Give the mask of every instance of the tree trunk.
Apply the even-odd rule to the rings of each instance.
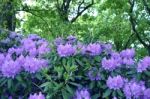
[[[16,25],[16,19],[15,15],[16,13],[14,7],[13,2],[14,1],[10,0],[6,2],[4,2],[1,4],[2,8],[1,12],[0,13],[0,27],[6,29],[10,30],[11,31],[15,31]]]

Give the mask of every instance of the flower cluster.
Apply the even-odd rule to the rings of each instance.
[[[133,56],[134,58],[135,53],[134,49],[128,49],[124,50],[119,53],[112,51],[108,54],[110,54],[110,57],[108,58],[104,57],[106,58],[103,58],[101,63],[103,68],[106,70],[112,71],[121,66],[122,65],[126,65],[128,68],[130,65],[134,65],[134,61]]]
[[[83,89],[78,89],[75,93],[74,99],[91,99],[89,91],[85,88],[81,88]]]
[[[64,57],[74,55],[76,51],[76,48],[74,47],[70,44],[67,44],[63,45],[58,45],[57,50],[57,51],[59,55],[59,56]]]
[[[31,93],[28,99],[45,99],[45,97],[40,91],[39,94],[35,93],[32,95]]]
[[[131,82],[127,82],[124,87],[123,90],[124,93],[127,99],[131,99],[132,98],[136,99],[141,97],[142,96],[143,96],[145,88],[145,86],[143,82],[136,83],[138,82],[135,81],[129,81]],[[147,97],[146,91],[145,93],[145,97]]]
[[[134,65],[134,60],[133,59],[135,55],[135,50],[133,49],[127,49],[122,51],[121,50],[120,54],[122,58],[122,63],[128,66],[128,65],[131,66],[129,65]]]
[[[113,58],[108,59],[104,58],[102,59],[102,63],[101,63],[103,68],[106,70],[112,71],[121,65],[117,63],[119,62]]]
[[[97,80],[95,81],[97,81],[101,79],[101,76],[99,70],[95,69],[97,68],[93,68],[88,72],[88,76],[91,81]]]
[[[143,58],[138,64],[137,71],[140,72],[146,71],[150,66],[150,57],[147,56]]]
[[[36,35],[32,35],[32,34],[28,36],[28,37],[21,40],[20,39],[20,44],[18,46],[14,46],[10,47],[6,53],[0,53],[0,66],[1,64],[0,70],[3,76],[8,77],[14,78],[18,73],[24,70],[30,72],[30,73],[34,73],[38,71],[45,66],[49,65],[48,64],[48,61],[44,59],[40,58],[43,54],[47,53],[51,50],[50,49],[48,45],[48,42]],[[16,34],[12,34],[11,37],[14,37],[15,35]]]
[[[107,80],[107,86],[111,89],[117,90],[118,89],[122,88],[124,84],[124,79],[119,75],[114,77],[109,77]]]
[[[48,54],[46,60],[44,54],[51,52],[51,50],[47,41],[39,36],[34,34],[32,34],[26,37],[23,37],[16,42],[10,46],[6,46],[5,51],[0,51],[0,72],[4,77],[11,78],[15,78],[19,73],[23,71],[29,73],[35,73],[48,66],[49,60],[47,59],[54,60],[52,63],[53,66],[44,73],[49,73],[45,76],[46,80],[42,81],[35,79],[32,80],[39,83],[45,83],[44,81],[49,81],[47,75],[51,74],[51,79],[57,87],[60,83],[62,81],[71,81],[65,87],[64,85],[63,91],[67,87],[68,94],[69,97],[73,97],[75,99],[90,99],[94,97],[102,98],[101,96],[94,93],[105,92],[105,88],[109,89],[110,92],[110,97],[107,98],[113,97],[116,99],[122,97],[121,92],[123,92],[124,96],[128,99],[150,99],[150,91],[148,77],[148,72],[144,73],[138,73],[143,72],[148,70],[150,66],[150,57],[148,56],[145,57],[136,64],[134,59],[135,53],[135,49],[126,49],[120,52],[115,52],[117,51],[112,50],[112,45],[108,43],[102,43],[98,42],[86,44],[77,41],[77,38],[73,36],[69,36],[65,39],[61,38],[56,38],[54,42],[55,47],[52,44],[54,55]],[[40,93],[30,94],[29,99],[45,99],[45,96]],[[75,86],[72,88],[71,84],[79,87],[83,86],[87,88],[77,89],[75,94],[73,94]],[[19,37],[14,32],[8,37],[12,39]],[[47,93],[49,92],[53,92],[53,88],[58,92],[58,93],[62,91],[57,91],[57,88],[54,87],[49,89]],[[8,43],[10,39],[6,39],[4,43]],[[54,56],[59,54],[59,58]],[[140,74],[145,75],[140,78]],[[72,55],[76,55],[75,57],[71,57]],[[104,93],[105,97],[108,93]],[[144,82],[139,81],[142,79]],[[89,88],[90,92],[86,89]],[[68,57],[63,60],[64,57]],[[7,93],[6,96],[10,96]],[[44,88],[47,87],[45,84]],[[77,58],[79,59],[72,59]]]
[[[83,46],[82,49],[82,53],[85,54],[92,55],[90,56],[100,55],[101,51],[102,53],[102,48],[100,44],[98,43],[92,43],[86,46]]]

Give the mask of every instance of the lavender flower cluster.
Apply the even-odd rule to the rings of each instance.
[[[0,66],[1,64],[0,71],[1,73],[4,77],[13,78],[22,71],[26,71],[30,73],[34,73],[38,71],[44,67],[48,65],[48,61],[46,59],[42,59],[41,56],[44,54],[48,53],[50,50],[49,46],[47,41],[36,35],[32,34],[27,37],[20,40],[20,44],[17,46],[15,45],[9,48],[8,47],[8,51],[3,53],[0,53]],[[12,34],[13,37],[16,34]]]
[[[77,41],[76,37],[75,37],[71,35],[72,36],[68,36],[67,39],[64,39],[60,37],[55,39],[54,44],[55,45],[57,46],[57,51],[59,56],[64,57],[76,55],[77,53],[87,55],[94,56],[99,55],[103,52],[105,51],[106,52],[111,52],[112,45],[111,44],[97,43],[99,42],[95,43],[91,43],[87,45],[88,44],[82,44],[81,42],[77,42]]]
[[[45,99],[45,97],[40,91],[39,94],[35,93],[32,95],[31,93],[28,99]]]
[[[57,43],[57,52],[60,57],[64,57],[73,56],[77,54],[78,53],[83,55],[96,56],[106,56],[101,59],[100,67],[98,68],[101,68],[105,70],[106,71],[113,72],[117,70],[118,69],[124,69],[124,68],[128,69],[133,68],[138,72],[142,72],[148,70],[148,69],[150,66],[150,57],[147,56],[138,62],[136,62],[134,58],[135,56],[135,50],[133,49],[126,49],[120,52],[116,52],[112,50],[112,45],[110,44],[98,43],[91,43],[87,45],[79,42],[76,44],[72,43],[74,42],[68,43],[64,43],[67,42],[59,38],[56,39]],[[127,81],[128,78],[122,77],[121,75],[113,76],[110,75],[106,81],[106,84],[109,89],[114,90],[123,90],[124,94],[125,95],[127,99],[136,98],[149,99],[150,89],[145,87],[145,85],[132,80],[131,81]],[[91,81],[100,81],[101,79],[101,75],[99,69],[96,68],[97,67],[93,67],[93,68],[89,70],[87,75]],[[85,89],[81,90],[77,90],[76,93],[76,98],[74,99],[82,99],[82,98],[86,99],[90,99],[89,96],[90,96],[88,91]],[[74,39],[75,39],[75,37],[71,37]],[[77,96],[78,94],[78,98]]]
[[[89,89],[84,88],[76,90],[75,94],[74,99],[91,99],[90,94],[88,90]]]
[[[125,65],[125,66],[130,68],[133,64],[134,66],[134,59],[135,53],[134,49],[127,49],[120,52],[121,53],[113,52],[112,51],[110,58],[106,59],[106,57],[102,59],[102,67],[106,70],[112,71],[115,70],[115,69]]]
[[[147,88],[146,84],[142,81],[134,80],[134,76],[133,78],[129,78],[127,77],[123,74],[116,73],[116,71],[126,70],[129,71],[133,69],[138,73],[140,74],[146,71],[150,68],[150,57],[148,56],[145,57],[139,61],[139,62],[135,60],[135,50],[133,49],[126,49],[120,52],[116,52],[112,49],[112,45],[108,43],[94,42],[95,43],[86,44],[79,42],[78,41],[76,37],[71,35],[72,36],[69,36],[65,39],[60,37],[55,39],[54,44],[54,52],[62,58],[67,57],[78,55],[78,54],[89,58],[89,56],[91,60],[88,60],[88,61],[91,66],[90,70],[88,67],[86,74],[85,72],[87,78],[88,75],[88,80],[92,82],[93,81],[96,83],[104,80],[105,84],[109,89],[114,91],[121,90],[124,94],[127,99],[132,99],[132,98],[136,99],[140,98],[141,99],[150,99],[150,88]],[[42,55],[50,52],[51,50],[48,42],[37,35],[33,34],[32,34],[28,36],[28,37],[20,39],[15,45],[8,48],[5,52],[1,52],[0,55],[0,73],[5,77],[9,78],[13,78],[22,71],[25,71],[31,73],[35,73],[42,69],[43,68],[48,66],[48,60],[42,58]],[[83,88],[81,89],[77,89],[73,98],[76,99],[91,99],[91,97],[90,93],[87,88]],[[30,94],[29,99],[45,99],[45,96],[41,93],[37,94],[36,92],[34,95]],[[93,58],[99,56],[101,56],[100,61],[96,63],[95,64],[92,60]],[[101,75],[103,73],[107,73],[106,78]],[[11,36],[12,38],[17,34],[12,34]],[[82,64],[86,66],[86,63]]]

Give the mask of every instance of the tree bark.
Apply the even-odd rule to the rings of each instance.
[[[15,14],[16,14],[13,3],[13,0],[10,0],[6,2],[2,2],[4,3],[0,5],[2,5],[2,11],[0,13],[0,27],[6,29],[10,30],[11,31],[15,31],[16,25],[16,19]]]

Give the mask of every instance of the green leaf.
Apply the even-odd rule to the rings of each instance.
[[[117,90],[117,94],[120,96],[123,96],[123,94],[121,90]]]
[[[83,63],[78,59],[76,59],[76,62],[81,66],[83,66]]]
[[[69,93],[72,94],[74,93],[73,89],[68,85],[66,85],[66,88]]]
[[[66,63],[66,59],[64,57],[62,60],[62,63],[65,67]]]
[[[148,76],[150,76],[150,72],[148,71],[143,72]]]
[[[90,98],[95,99],[99,99],[100,95],[100,93],[98,93],[94,95]]]
[[[78,87],[82,85],[79,84],[74,82],[69,82],[70,84]]]
[[[10,78],[7,82],[7,88],[10,89],[12,85],[12,80]]]
[[[112,91],[109,89],[107,89],[103,94],[103,98],[105,98],[109,96],[110,96],[110,95]]]
[[[71,94],[70,96],[69,92],[68,94],[66,90],[62,90],[62,93],[63,99],[70,99]]]
[[[45,87],[50,85],[50,82],[46,82],[41,85],[39,86],[41,87]]]

